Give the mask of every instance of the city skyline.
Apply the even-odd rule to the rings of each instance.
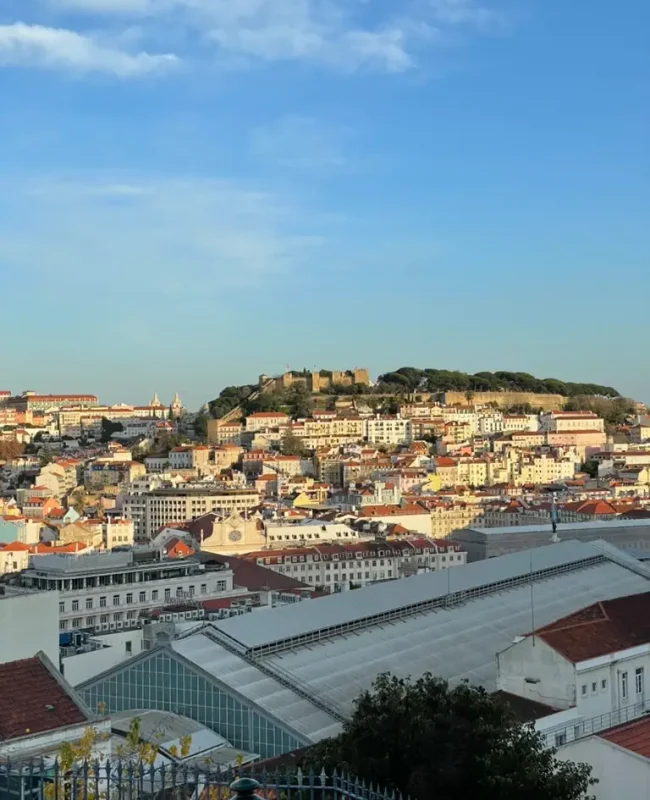
[[[155,390],[167,403],[177,390],[189,409],[211,399],[226,385],[255,382],[259,374],[294,369],[367,367],[373,376],[405,364],[468,371],[507,370],[610,385],[638,400],[650,401],[650,380],[636,351],[650,336],[650,323],[634,306],[650,292],[648,263],[647,31],[650,9],[640,0],[632,0],[616,15],[610,1],[596,0],[586,9],[556,0],[422,0],[320,4],[314,0],[7,0],[0,11],[0,139],[0,283],[12,349],[0,360],[0,388],[48,392],[93,391],[104,402],[147,402]]]

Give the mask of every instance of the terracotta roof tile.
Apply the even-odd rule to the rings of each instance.
[[[597,603],[558,620],[538,630],[537,635],[551,647],[574,663],[623,650],[650,642],[650,592],[646,592]]]
[[[75,724],[82,724],[87,721],[87,716],[83,709],[76,703],[54,676],[44,661],[37,657],[0,664],[0,707],[2,711],[0,718],[0,741],[5,741],[31,734],[32,735]]]
[[[632,722],[621,725],[600,734],[602,738],[617,745],[647,758],[650,758],[650,721],[647,717]]]

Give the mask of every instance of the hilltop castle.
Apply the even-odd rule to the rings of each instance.
[[[370,384],[368,369],[352,369],[354,370],[337,371],[321,370],[316,372],[291,370],[277,377],[272,377],[265,375],[259,375],[259,386],[262,391],[272,391],[278,389],[286,389],[296,384],[303,384],[311,393],[318,393],[335,385],[342,385],[349,386],[359,384],[366,386]]]

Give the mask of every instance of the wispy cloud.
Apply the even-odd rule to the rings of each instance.
[[[342,141],[345,131],[322,124],[313,118],[297,115],[288,115],[269,124],[261,126],[254,130],[251,136],[251,147],[254,155],[283,167],[313,170],[325,169],[329,170],[346,166],[347,159],[343,152]]]
[[[19,23],[0,25],[0,65],[14,65],[31,67],[64,69],[76,72],[98,72],[109,73],[121,78],[131,78],[168,69],[178,64],[178,58],[171,54],[154,55],[144,52],[133,54],[100,44],[91,37],[71,30]]]
[[[310,62],[343,72],[362,70],[397,73],[413,69],[425,54],[448,36],[456,39],[461,31],[474,35],[487,33],[494,29],[502,18],[490,5],[504,0],[390,0],[381,4],[348,0],[26,0],[35,3],[44,3],[55,10],[84,12],[87,18],[138,20],[143,36],[155,40],[182,29],[184,43],[193,40],[197,48],[211,45],[214,56],[238,63],[289,61]]]
[[[214,301],[227,286],[253,290],[263,286],[274,276],[290,274],[312,262],[323,241],[313,217],[308,224],[299,208],[288,197],[225,181],[186,179],[139,180],[127,175],[123,181],[56,179],[21,185],[0,183],[1,195],[12,198],[11,205],[0,206],[0,252],[9,271],[74,302],[84,294],[96,292],[145,292],[148,297],[173,294],[179,299]]]

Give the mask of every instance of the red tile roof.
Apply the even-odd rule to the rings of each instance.
[[[600,734],[602,738],[617,745],[647,758],[650,758],[650,720],[646,717],[635,721],[621,725]]]
[[[573,663],[623,650],[650,642],[650,592],[646,592],[597,603],[580,610],[538,630],[537,635],[550,646]]]
[[[24,736],[37,734],[75,724],[84,724],[88,719],[87,714],[75,701],[54,676],[44,658],[37,657],[0,664],[0,707],[2,711],[0,718],[0,741],[7,741]]]

